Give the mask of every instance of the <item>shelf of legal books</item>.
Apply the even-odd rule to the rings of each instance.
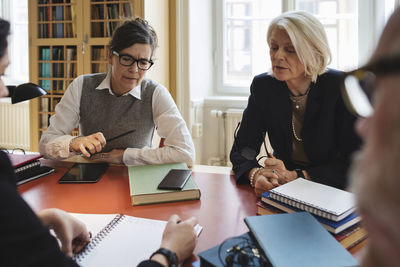
[[[38,9],[38,38],[72,38],[76,37],[76,5],[75,0],[63,0],[41,1],[39,0],[37,5]]]
[[[118,1],[102,0],[98,1],[92,0],[91,3],[91,37],[110,37],[115,29],[118,25],[121,18],[126,17],[132,17],[133,11],[130,1]]]
[[[92,46],[91,49],[91,69],[92,73],[106,73],[108,64],[106,52],[107,54],[107,48],[104,44],[100,46]]]

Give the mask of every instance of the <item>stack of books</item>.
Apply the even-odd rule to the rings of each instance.
[[[336,239],[346,248],[349,249],[368,237],[366,231],[361,227],[359,223],[361,219],[355,210],[355,206],[354,197],[352,193],[304,179],[300,178],[283,185],[262,194],[261,202],[258,205],[258,214],[262,215],[283,212],[291,213],[303,211],[307,211],[311,213],[323,227],[333,234]]]
[[[158,186],[171,169],[189,169],[185,163],[169,163],[171,164],[152,165],[130,166],[128,167],[129,175],[129,180],[131,200],[133,206],[139,205],[170,202],[189,200],[200,200],[201,192],[194,180],[192,176],[189,178],[182,190],[168,190],[158,189]]]
[[[16,183],[19,185],[33,180],[54,172],[54,169],[50,167],[41,165],[40,158],[43,156],[39,154],[13,154],[9,153],[11,154],[7,154],[14,168],[17,179]]]

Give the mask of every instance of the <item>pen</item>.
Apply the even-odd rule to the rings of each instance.
[[[135,129],[131,130],[130,130],[121,134],[105,140],[107,141],[105,142],[110,142],[114,140],[129,134],[135,132]]]

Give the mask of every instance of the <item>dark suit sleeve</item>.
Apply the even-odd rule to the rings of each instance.
[[[255,93],[257,85],[254,79],[250,89],[251,93],[249,97],[248,104],[244,111],[240,127],[231,150],[230,157],[233,166],[232,168],[234,172],[236,181],[238,183],[249,183],[248,174],[251,169],[255,167],[261,167],[257,162],[256,157],[259,153],[263,137],[263,131],[265,131],[265,127],[264,122],[261,116],[261,110],[257,107]]]
[[[336,108],[337,118],[335,122],[335,136],[337,147],[336,156],[334,156],[330,162],[306,168],[306,170],[310,175],[311,179],[317,182],[343,189],[346,188],[348,181],[348,171],[350,166],[353,153],[360,148],[362,141],[356,133],[354,127],[356,119],[347,109],[344,104],[342,97],[340,97]]]
[[[48,228],[42,225],[38,217],[20,196],[17,191],[13,169],[7,157],[4,153],[0,152],[0,248],[0,257],[2,266],[78,266],[75,262],[65,256],[60,249],[56,240],[49,232]]]

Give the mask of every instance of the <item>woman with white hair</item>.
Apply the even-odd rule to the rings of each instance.
[[[340,91],[340,86],[343,72],[326,68],[332,58],[323,26],[312,14],[301,11],[284,13],[272,20],[267,33],[267,40],[270,50],[270,57],[273,72],[260,74],[253,79],[247,107],[244,112],[240,128],[235,139],[230,156],[237,183],[249,182],[258,195],[288,181],[301,177],[343,189],[347,182],[347,173],[351,154],[359,148],[361,142],[355,133],[353,127],[356,118],[346,110]],[[260,162],[256,158],[266,133],[274,150],[264,162],[265,167],[261,167]]]

